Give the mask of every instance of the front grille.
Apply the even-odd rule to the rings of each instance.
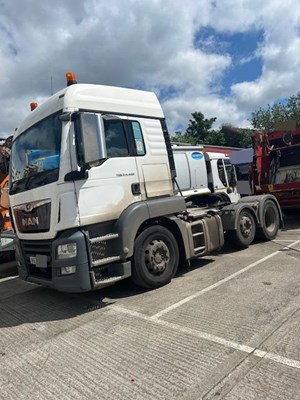
[[[50,227],[51,211],[51,203],[42,201],[42,202],[27,203],[29,205],[27,206],[38,204],[27,212],[26,208],[27,204],[20,205],[13,208],[13,213],[15,217],[16,223],[19,231],[23,233],[29,233],[45,232],[49,231]],[[37,205],[40,203],[42,203],[41,205]]]
[[[94,269],[94,273],[95,279],[96,281],[100,281],[105,279],[109,277],[109,271],[107,267],[105,266],[106,267],[96,268]]]
[[[25,258],[26,268],[30,276],[34,276],[51,280],[52,278],[52,270],[51,266],[52,262],[51,251],[51,241],[43,241],[43,243],[30,241],[20,241],[22,252]],[[42,255],[47,257],[47,268],[40,268],[31,262],[31,257],[35,257],[38,255]]]
[[[92,260],[93,262],[99,260],[99,259],[103,259],[111,256],[112,255],[113,245],[113,241],[103,241],[99,242],[91,243],[91,250]]]

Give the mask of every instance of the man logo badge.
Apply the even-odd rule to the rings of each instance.
[[[25,206],[25,211],[27,212],[31,212],[33,208],[31,204],[32,203],[26,203]]]
[[[39,221],[38,217],[25,217],[27,218],[22,218],[22,223],[23,227],[34,226],[35,226],[39,225]]]

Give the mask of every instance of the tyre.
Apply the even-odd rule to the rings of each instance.
[[[239,213],[238,218],[237,229],[233,231],[228,231],[229,235],[228,236],[229,240],[233,242],[236,246],[244,248],[248,247],[253,241],[255,236],[256,230],[256,226],[254,218],[250,210],[244,209]]]
[[[179,262],[179,254],[178,245],[174,236],[169,230],[157,224],[146,229],[137,237],[135,241],[132,268],[132,280],[139,286],[150,289],[160,287],[170,282],[177,270]]]
[[[276,206],[273,202],[269,200],[264,203],[261,223],[261,227],[258,229],[257,236],[259,239],[264,241],[273,240],[276,236],[278,232],[280,223],[278,210]]]

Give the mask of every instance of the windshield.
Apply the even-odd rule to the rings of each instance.
[[[58,113],[41,121],[20,135],[13,143],[11,153],[11,183],[10,194],[12,194],[30,189],[56,181],[58,179],[60,159],[61,133],[61,123],[58,118]]]

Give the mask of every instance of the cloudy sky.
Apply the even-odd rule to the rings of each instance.
[[[1,117],[0,136],[11,134],[19,123],[29,112],[29,103],[33,101],[41,103],[53,92],[65,87],[65,72],[71,70],[76,72],[78,81],[143,89],[155,91],[162,104],[171,134],[177,129],[185,130],[192,112],[201,110],[207,118],[217,117],[217,124],[228,123],[238,126],[248,126],[250,112],[287,97],[300,91],[300,3],[294,0],[99,0],[53,0],[49,1],[17,0],[0,0],[0,113]]]

